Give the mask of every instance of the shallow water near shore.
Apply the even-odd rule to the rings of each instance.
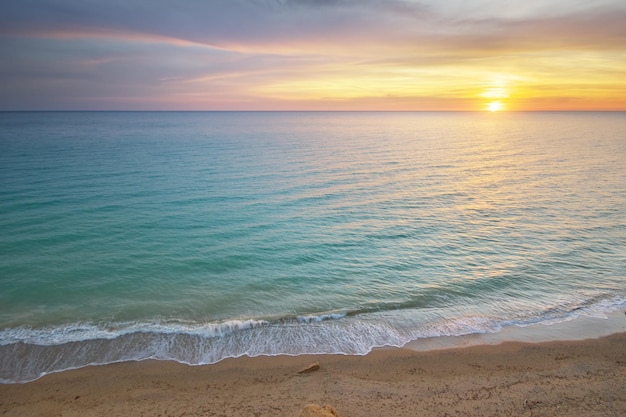
[[[171,359],[190,364],[214,363],[226,357],[318,353],[364,354],[377,347],[463,335],[506,334],[507,330],[611,316],[626,307],[626,115],[622,113],[175,113],[72,112],[68,113],[0,113],[0,382],[24,382],[52,372],[94,364],[147,359]]]
[[[598,317],[582,316],[575,319],[562,321],[555,323],[540,323],[527,326],[512,326],[504,327],[501,331],[493,333],[479,333],[460,336],[451,336],[420,339],[409,342],[404,347],[418,352],[474,346],[495,345],[508,342],[534,343],[554,342],[558,341],[565,342],[593,339],[597,339],[620,333],[626,333],[626,315],[621,311],[615,311],[602,318]]]

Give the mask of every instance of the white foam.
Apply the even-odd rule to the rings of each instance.
[[[297,317],[297,321],[303,323],[320,322],[328,320],[337,320],[346,317],[347,313],[330,313],[328,314],[317,315],[299,316]]]
[[[555,331],[571,322],[580,325],[565,332],[568,338],[586,338],[598,327],[597,320],[604,320],[626,306],[624,298],[615,298],[576,308],[565,314],[549,309],[547,314],[536,313],[505,320],[478,314],[453,317],[446,317],[443,310],[433,309],[392,310],[352,315],[335,312],[270,321],[259,319],[245,319],[211,323],[202,323],[180,320],[97,324],[81,323],[38,329],[24,327],[0,331],[0,381],[5,383],[30,381],[49,373],[92,365],[144,359],[173,360],[192,365],[211,364],[231,357],[269,355],[334,354],[365,355],[375,348],[387,346],[407,346],[421,350],[453,345],[508,340],[515,340],[525,334],[543,334],[537,329],[550,329],[542,333],[554,337]],[[621,327],[610,327],[610,331],[624,331],[626,320],[621,312]]]
[[[52,346],[70,343],[101,339],[111,340],[126,335],[135,333],[180,334],[196,335],[206,337],[222,337],[237,331],[249,329],[269,324],[264,320],[245,319],[247,320],[233,320],[216,323],[200,323],[180,321],[126,322],[98,324],[86,323],[77,323],[39,328],[22,327],[0,330],[0,346],[21,343],[43,346]]]

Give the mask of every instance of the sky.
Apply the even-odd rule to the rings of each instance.
[[[626,0],[614,0],[294,0],[4,0],[0,15],[0,110],[423,110],[427,111],[532,110],[626,110]]]

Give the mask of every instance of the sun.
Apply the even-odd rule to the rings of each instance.
[[[502,102],[500,101],[492,101],[487,104],[487,109],[492,112],[495,112],[500,111],[504,109],[504,106]]]

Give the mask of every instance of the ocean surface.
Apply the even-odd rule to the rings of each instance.
[[[365,354],[376,346],[395,346],[435,337],[499,332],[508,327],[558,323],[583,317],[601,317],[626,307],[626,113],[387,113],[261,112],[0,112],[0,383],[25,382],[49,373],[89,365],[131,360],[160,359],[200,365],[238,356],[319,353]]]

